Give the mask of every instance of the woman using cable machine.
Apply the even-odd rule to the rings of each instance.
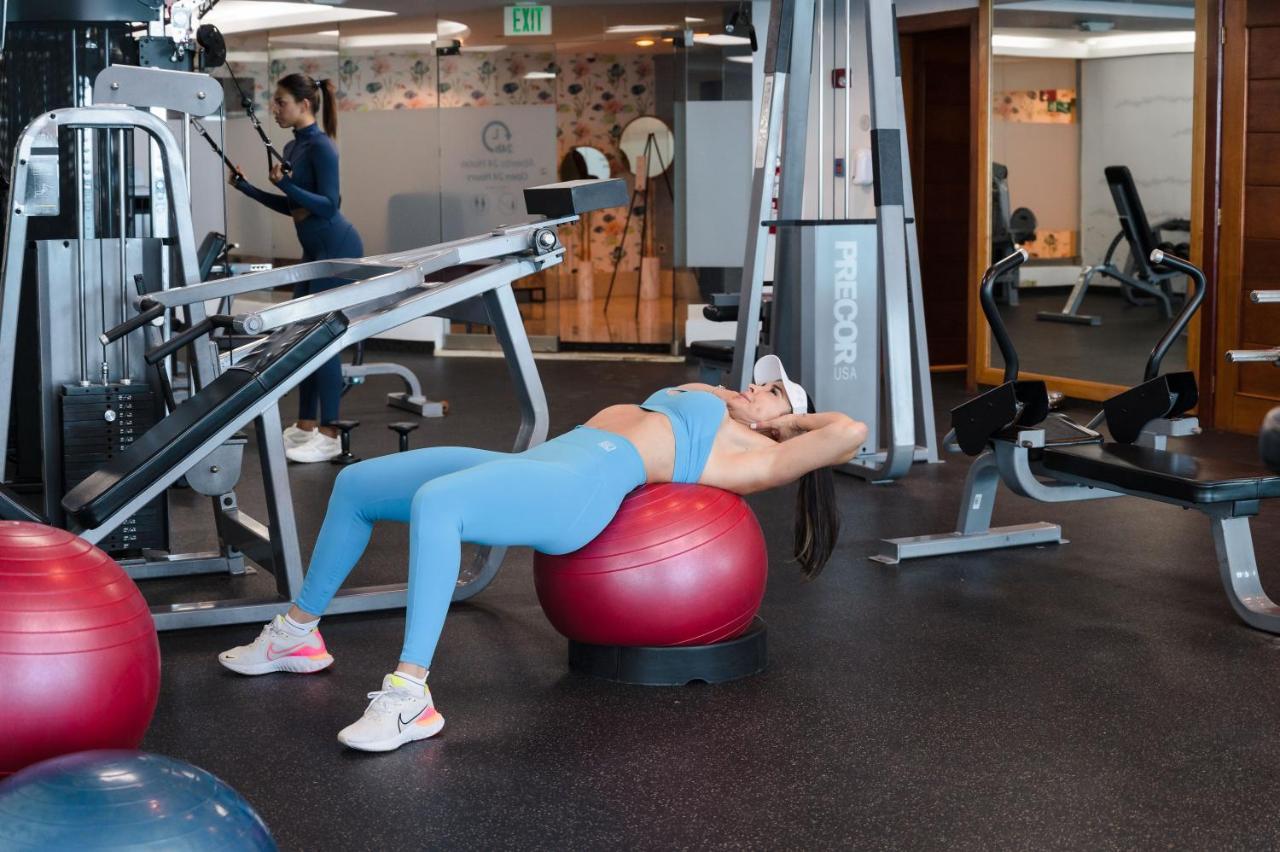
[[[228,183],[246,195],[273,210],[292,217],[305,261],[364,256],[363,244],[357,230],[340,212],[339,167],[336,143],[337,107],[333,82],[294,73],[279,80],[271,102],[273,116],[280,128],[292,128],[294,136],[280,155],[268,142],[269,179],[284,195],[264,191],[249,183],[242,170],[228,163],[232,170]],[[335,357],[301,383],[299,390],[299,410],[297,422],[283,430],[287,457],[294,462],[318,462],[332,459],[341,453],[337,428],[329,425],[338,420],[343,384],[340,356]],[[334,278],[295,284],[294,298],[325,291],[345,282]],[[321,115],[323,130],[316,122]]]

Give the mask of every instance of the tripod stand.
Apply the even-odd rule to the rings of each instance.
[[[634,209],[635,211],[637,196],[642,198],[640,249],[641,265],[638,269],[643,269],[643,260],[650,232],[649,197],[649,169],[650,157],[655,155],[662,168],[661,175],[666,185],[670,199],[674,202],[674,195],[668,172],[668,167],[663,159],[654,133],[650,132],[646,139],[627,213],[621,238],[621,243],[616,251],[613,269],[605,301],[604,309],[606,313],[611,299],[622,258],[625,252],[625,240]],[[638,281],[635,311],[635,318],[639,317],[640,292],[642,284],[643,271]]]

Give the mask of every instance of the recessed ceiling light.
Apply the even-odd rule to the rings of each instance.
[[[556,78],[556,74],[552,72],[542,71],[531,71],[524,74],[524,79],[552,79]]]
[[[649,47],[654,45],[655,41],[650,38],[643,38],[635,40],[635,44],[640,47]]]
[[[654,23],[656,24],[628,25],[616,25],[608,27],[605,32],[608,34],[628,34],[652,32],[676,28],[678,25],[672,24]]]
[[[697,17],[685,17],[685,23],[704,23],[705,19]]]
[[[457,22],[444,20],[438,20],[436,32],[412,32],[354,35],[340,38],[341,48],[419,47],[431,45],[442,39],[456,37],[469,33],[469,28]]]
[[[376,34],[347,36],[340,39],[342,49],[357,48],[363,48],[430,46],[438,40],[438,35],[434,32],[407,32],[403,33]]]
[[[724,34],[696,34],[693,40],[696,43],[717,46],[727,46],[748,45],[751,43],[749,38]]]
[[[395,15],[396,13],[369,9],[324,7],[308,4],[267,0],[224,0],[202,17],[201,22],[214,24],[225,34],[255,31],[301,25],[330,24],[336,22]]]
[[[998,55],[1089,59],[1162,53],[1191,52],[1195,47],[1195,34],[1194,30],[1127,32],[1099,35],[1083,32],[1019,31],[995,32],[992,37],[992,49]]]

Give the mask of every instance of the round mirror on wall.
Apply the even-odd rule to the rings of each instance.
[[[618,146],[626,158],[629,168],[634,175],[637,171],[637,165],[643,157],[648,163],[646,170],[648,177],[655,177],[663,173],[671,166],[674,149],[674,136],[670,128],[659,118],[652,116],[640,116],[628,123],[622,132]]]
[[[588,146],[578,146],[567,152],[560,165],[559,170],[560,180],[565,181],[587,179],[608,179],[611,175],[611,169],[606,155],[598,149]]]

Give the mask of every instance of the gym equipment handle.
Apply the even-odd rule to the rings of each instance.
[[[145,359],[149,365],[155,365],[174,352],[193,342],[200,337],[210,333],[216,328],[231,328],[233,320],[231,316],[219,315],[213,315],[196,324],[146,352]]]
[[[151,299],[142,299],[140,305],[143,309],[141,313],[99,335],[100,343],[106,345],[149,323],[162,316],[166,309],[164,305],[158,303]]]
[[[995,280],[1005,273],[1019,266],[1030,257],[1026,249],[1020,248],[1013,253],[992,265],[983,276],[980,288],[980,299],[983,311],[991,328],[1005,363],[1003,382],[1016,381],[1019,373],[1019,364],[1016,350],[998,310],[994,295]]]
[[[1194,291],[1187,299],[1182,309],[1150,354],[1144,376],[1144,381],[1149,381],[1157,377],[1160,373],[1161,362],[1173,344],[1186,328],[1203,301],[1206,285],[1205,276],[1200,269],[1187,261],[1159,249],[1154,249],[1149,257],[1154,266],[1165,266],[1176,270],[1192,278],[1195,283]]]

